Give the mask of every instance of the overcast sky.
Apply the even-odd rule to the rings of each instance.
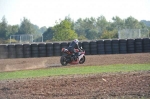
[[[0,0],[0,23],[3,16],[7,19],[8,24],[13,25],[20,24],[23,17],[25,17],[30,20],[30,22],[39,26],[40,27],[45,26],[47,27],[55,25],[55,21],[57,21],[60,19],[64,19],[66,15],[67,16],[69,15],[75,21],[79,18],[84,18],[88,17],[88,18],[92,17],[96,18],[102,15],[106,17],[107,21],[111,21],[112,17],[117,16],[118,16],[122,19],[124,19],[130,16],[134,17],[136,19],[141,20],[145,20],[150,21],[150,0]]]

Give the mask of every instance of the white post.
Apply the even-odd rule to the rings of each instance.
[[[32,37],[32,44],[33,42],[33,35],[31,35]]]
[[[141,36],[141,32],[139,28],[139,39]]]
[[[11,43],[11,35],[10,37],[10,45]]]
[[[21,34],[20,36],[20,44],[21,42]]]
[[[43,41],[43,34],[41,34],[42,38],[42,43]]]

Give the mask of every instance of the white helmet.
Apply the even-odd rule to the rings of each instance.
[[[77,45],[79,41],[80,40],[76,39],[74,41]]]

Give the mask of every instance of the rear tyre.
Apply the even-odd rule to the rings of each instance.
[[[84,56],[80,59],[79,64],[83,64],[85,61],[85,56]]]
[[[66,60],[66,57],[65,56],[61,56],[60,61],[60,63],[64,66],[66,66],[68,64]]]

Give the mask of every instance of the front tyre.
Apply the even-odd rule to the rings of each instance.
[[[79,64],[83,64],[85,61],[85,56],[84,56],[80,59]]]
[[[66,57],[65,56],[61,56],[60,61],[60,63],[64,66],[66,66],[68,64],[66,60]]]

